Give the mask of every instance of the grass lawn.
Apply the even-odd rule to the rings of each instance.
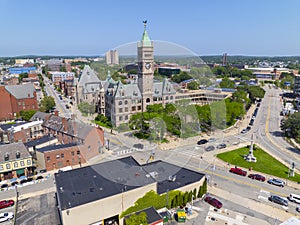
[[[249,149],[248,147],[244,147],[242,148],[227,152],[218,154],[217,157],[222,160],[231,164],[234,165],[246,168],[248,168],[248,170],[251,166],[253,170],[282,178],[287,179],[298,182],[300,182],[300,175],[295,173],[295,177],[289,177],[288,179],[288,174],[289,168],[284,165],[267,153],[261,149],[257,147],[254,148],[253,153],[256,158],[257,158],[257,162],[256,163],[252,162],[247,162],[243,157],[244,155],[249,153]]]

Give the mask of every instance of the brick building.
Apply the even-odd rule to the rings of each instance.
[[[0,120],[10,120],[14,118],[21,110],[29,110],[33,109],[37,110],[38,108],[36,93],[36,91],[33,84],[25,84],[21,85],[16,85],[0,86]]]
[[[58,142],[62,144],[77,144],[82,156],[86,161],[96,156],[103,150],[104,144],[104,131],[99,127],[88,125],[76,120],[74,116],[71,118],[66,118],[51,114],[43,115],[44,119],[42,126],[45,134],[50,134],[58,139]],[[35,118],[35,114],[33,117]],[[39,112],[35,113],[38,114]]]
[[[54,145],[48,146],[38,149],[36,149],[36,155],[38,167],[40,169],[46,169],[47,171],[59,169],[68,166],[81,165],[82,163],[86,163],[86,159],[85,158],[82,154],[78,145],[70,143],[71,144]]]

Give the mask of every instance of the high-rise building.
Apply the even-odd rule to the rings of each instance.
[[[106,53],[106,64],[109,65],[118,65],[119,63],[119,55],[117,50],[111,50],[107,52]]]
[[[294,87],[293,91],[296,96],[300,96],[300,75],[295,75],[294,83]]]
[[[227,53],[224,53],[222,59],[222,65],[225,66],[227,65]]]

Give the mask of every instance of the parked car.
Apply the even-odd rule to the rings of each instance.
[[[228,146],[224,143],[220,143],[222,144],[217,145],[217,149],[222,149],[227,147]]]
[[[297,208],[296,206],[296,211],[300,213],[300,206],[298,206]]]
[[[205,151],[211,151],[215,150],[215,147],[211,145],[207,147],[206,146]]]
[[[233,169],[232,167],[229,171],[229,172],[237,174],[242,176],[246,176],[247,175],[247,171],[240,169],[242,168],[235,167]]]
[[[240,132],[243,134],[247,133],[248,130],[246,129],[244,129]]]
[[[205,144],[209,141],[205,139],[202,139],[198,141],[197,144],[200,145]]]
[[[271,184],[278,186],[283,187],[285,186],[285,182],[279,179],[278,179],[273,178],[269,180],[267,181],[270,185]]]
[[[8,184],[4,183],[6,184],[2,184],[1,187],[2,188],[7,188],[8,186]]]
[[[68,109],[70,108],[69,105],[66,104],[65,106],[67,110]]]
[[[2,200],[4,201],[0,201],[0,209],[6,208],[14,205],[15,201],[14,203],[14,200]]]
[[[10,220],[12,220],[14,217],[14,213],[10,212],[3,212],[5,213],[0,213],[0,222],[4,222]]]
[[[254,122],[254,119],[252,118],[249,123],[250,126],[253,126]]]
[[[216,140],[216,138],[210,138],[209,137],[208,142],[212,143],[210,142],[215,142]]]
[[[259,174],[252,174],[248,175],[249,178],[254,179],[260,181],[265,181],[265,177]]]
[[[36,177],[36,180],[39,180],[45,178],[41,175],[40,175]]]
[[[271,195],[269,198],[269,201],[276,203],[281,205],[288,206],[288,201],[285,199],[279,196],[275,195]]]
[[[218,200],[215,198],[208,196],[204,198],[204,201],[208,203],[216,208],[220,209],[221,207],[222,209],[223,204]]]

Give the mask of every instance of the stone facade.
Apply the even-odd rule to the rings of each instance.
[[[95,105],[96,112],[102,114],[111,119],[113,126],[118,126],[124,123],[128,123],[131,115],[141,112],[146,111],[146,105],[175,103],[184,99],[190,101],[194,104],[207,104],[217,100],[223,99],[230,95],[227,93],[219,93],[212,91],[207,91],[199,90],[192,92],[185,90],[185,92],[176,91],[174,85],[167,79],[165,79],[161,82],[154,82],[154,48],[153,43],[150,39],[145,28],[141,41],[138,42],[137,46],[138,64],[137,62],[138,72],[137,79],[133,79],[130,84],[124,84],[120,81],[114,81],[109,72],[106,80],[100,81],[96,74],[89,66],[85,66],[77,86],[77,103],[86,102]]]

